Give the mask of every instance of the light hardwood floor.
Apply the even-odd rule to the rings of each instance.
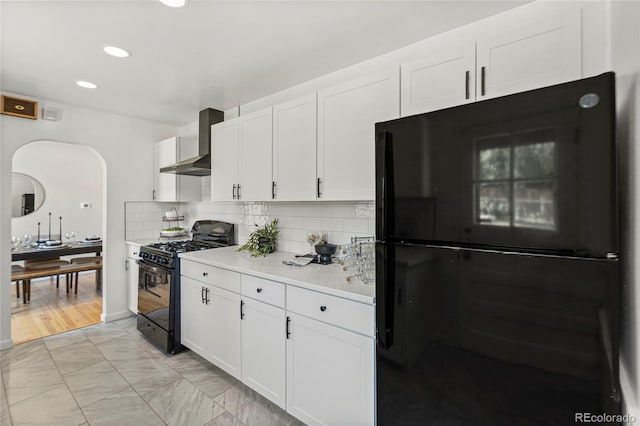
[[[15,284],[12,282],[12,303],[11,326],[13,343],[18,344],[90,325],[99,323],[102,310],[102,298],[95,292],[95,273],[79,274],[79,286],[77,295],[71,291],[67,295],[64,275],[60,279],[59,289],[55,287],[55,279],[48,279],[32,281],[31,286],[31,302],[23,305],[22,298],[16,298]]]

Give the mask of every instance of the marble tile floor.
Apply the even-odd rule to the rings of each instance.
[[[18,345],[8,350],[0,351],[0,426],[38,425],[134,425],[138,426],[153,425],[206,426],[223,425],[257,425],[261,426],[302,425],[302,423],[193,352],[187,351],[171,356],[163,353],[148,341],[136,330],[135,317],[93,326]]]

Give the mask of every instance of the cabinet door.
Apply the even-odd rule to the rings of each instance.
[[[399,117],[399,71],[397,68],[388,72],[366,77],[343,85],[318,92],[318,156],[319,200],[373,200],[375,196],[375,174],[374,167],[375,123]]]
[[[137,306],[138,290],[139,268],[136,262],[136,258],[129,257],[127,260],[127,269],[128,291],[128,307],[130,311],[137,314],[138,310]]]
[[[156,201],[177,201],[177,175],[169,173],[159,173],[160,168],[176,163],[177,159],[177,138],[173,137],[154,143],[154,162],[153,166],[154,180],[153,199]]]
[[[209,297],[210,319],[208,330],[206,330],[208,338],[211,344],[207,358],[220,368],[239,380],[241,379],[241,342],[240,295],[211,285]]]
[[[297,315],[290,313],[290,335],[287,341],[287,411],[309,425],[374,425],[374,339]]]
[[[478,99],[500,96],[555,84],[580,78],[581,68],[580,13],[578,9],[560,10],[550,10],[550,8],[559,8],[563,5],[545,3],[545,8],[535,6],[502,14],[486,22],[477,43],[477,89]]]
[[[211,143],[212,151],[212,172],[211,179],[212,201],[232,201],[236,199],[236,192],[235,187],[239,183],[238,168],[239,149],[238,126],[238,119],[234,118],[212,126],[212,139]]]
[[[272,107],[239,117],[240,151],[240,181],[239,198],[243,201],[270,201],[272,197]]]
[[[407,116],[426,112],[475,101],[475,42],[470,42],[459,36],[438,36],[429,50],[428,58],[401,65],[401,116]]]
[[[285,356],[286,352],[285,325],[285,310],[248,298],[243,298],[242,336],[242,382],[279,406],[285,409]]]
[[[280,201],[308,201],[316,199],[316,152],[317,130],[317,98],[316,93],[285,103],[273,107],[273,161],[274,199]]]
[[[212,322],[211,318],[210,307],[206,303],[206,289],[210,289],[210,287],[201,282],[192,279],[185,276],[181,276],[181,343],[185,346],[204,357],[207,357],[208,349],[211,340],[210,331]]]

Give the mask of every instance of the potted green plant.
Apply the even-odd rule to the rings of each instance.
[[[275,251],[276,247],[277,237],[279,232],[278,225],[279,222],[277,218],[271,222],[266,224],[262,227],[257,229],[250,234],[246,243],[238,248],[237,251],[249,251],[252,257],[264,256]]]

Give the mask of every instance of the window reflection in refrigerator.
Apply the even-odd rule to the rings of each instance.
[[[539,129],[518,133],[495,135],[476,140],[475,171],[474,190],[476,223],[486,225],[547,230],[557,230],[556,207],[556,145],[554,129]]]

